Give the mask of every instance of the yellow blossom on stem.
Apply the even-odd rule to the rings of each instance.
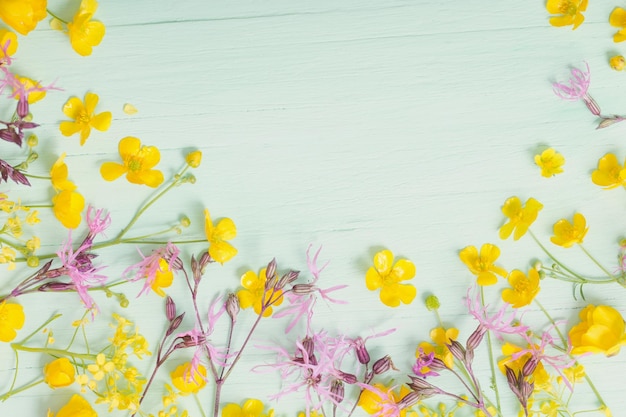
[[[626,168],[618,163],[616,155],[611,153],[607,153],[599,160],[597,169],[592,172],[592,182],[597,185],[610,189],[618,187],[619,185],[626,187]]]
[[[237,234],[237,230],[233,221],[229,218],[223,218],[215,225],[214,225],[209,212],[206,208],[204,212],[205,218],[205,234],[209,244],[208,252],[212,259],[222,264],[233,258],[237,254],[237,250],[230,243],[226,242],[235,238]]]
[[[99,353],[96,357],[96,362],[87,366],[88,371],[93,374],[94,380],[99,381],[104,379],[105,375],[115,370],[115,364],[111,361],[107,359],[103,353]]]
[[[626,65],[626,61],[623,56],[619,55],[614,56],[609,59],[609,64],[611,68],[617,71],[622,71]]]
[[[588,230],[585,217],[579,213],[575,213],[573,217],[573,223],[566,219],[561,219],[554,224],[553,228],[554,236],[551,237],[550,241],[556,245],[568,248],[576,244],[581,244]]]
[[[22,35],[26,35],[36,27],[39,22],[47,16],[47,12],[46,8],[47,4],[47,0],[2,0],[0,3],[0,18],[9,26]]]
[[[380,395],[376,392],[368,389],[363,390],[358,401],[358,406],[362,407],[365,412],[371,415],[375,414],[380,417],[392,417],[390,407],[384,407],[387,406],[397,404],[400,400],[410,392],[409,388],[404,385],[401,386],[399,391],[395,390],[380,383],[376,383],[371,386],[385,395]],[[407,409],[402,409],[399,414],[393,414],[393,417],[406,417],[407,413]],[[389,410],[389,412],[384,412],[385,410]]]
[[[58,412],[55,417],[98,417],[96,412],[93,409],[88,401],[78,394],[74,394],[66,405],[63,406]],[[54,415],[48,410],[48,417],[52,417]]]
[[[159,269],[156,270],[155,277],[151,285],[152,290],[157,294],[162,297],[166,295],[162,288],[165,288],[171,286],[174,277],[172,271],[170,270],[168,262],[164,259],[162,257],[159,261]]]
[[[8,264],[8,270],[13,270],[15,267],[16,250],[11,247],[3,245],[0,245],[0,264]]]
[[[504,278],[507,274],[505,269],[494,264],[497,259],[500,255],[500,249],[495,245],[487,243],[482,245],[479,253],[475,246],[468,246],[460,251],[459,256],[461,260],[477,278],[477,284],[483,286],[494,285],[497,281],[496,273]]]
[[[272,417],[274,414],[274,410],[270,409],[265,415],[263,412],[265,406],[260,400],[256,399],[247,399],[241,407],[239,404],[234,403],[230,403],[225,406],[222,411],[222,417]]]
[[[100,44],[105,34],[105,25],[98,21],[93,21],[92,18],[98,6],[97,0],[82,0],[78,11],[74,16],[72,22],[67,23],[68,33],[72,47],[79,55],[86,56],[91,55],[93,47]]]
[[[200,363],[194,371],[190,362],[185,364],[179,365],[170,375],[173,385],[184,395],[193,393],[194,395],[196,393],[206,385],[206,368]]]
[[[530,268],[528,275],[519,270],[512,270],[507,279],[511,288],[507,288],[502,291],[502,297],[503,301],[510,304],[514,308],[519,308],[530,304],[538,293],[540,288],[539,285],[540,279],[538,271],[534,268]]]
[[[99,99],[98,95],[94,93],[86,93],[84,103],[77,97],[71,97],[62,108],[65,115],[74,121],[65,121],[61,122],[59,127],[62,134],[68,137],[80,132],[80,143],[82,147],[91,133],[91,127],[101,131],[105,131],[109,129],[113,115],[108,111],[97,114],[95,114],[95,109],[98,103]]]
[[[269,297],[277,300],[271,305],[277,306],[283,303],[282,290],[269,290],[265,293],[265,285],[267,281],[266,272],[267,268],[262,268],[258,275],[252,271],[248,271],[241,276],[241,285],[245,288],[237,291],[237,296],[241,308],[246,309],[252,306],[256,314],[260,314],[263,304],[269,302]],[[263,317],[270,317],[273,311],[272,306],[268,306],[263,313]]]
[[[416,352],[416,357],[421,356],[422,352],[427,355],[434,352],[435,357],[443,361],[449,368],[453,368],[454,362],[454,358],[447,346],[453,340],[458,340],[459,330],[455,328],[450,328],[446,329],[442,327],[438,327],[431,330],[430,336],[435,345],[425,342],[420,343]]]
[[[551,177],[555,175],[559,174],[563,172],[563,166],[565,162],[565,158],[560,154],[552,148],[544,150],[540,155],[535,155],[534,160],[537,165],[541,168],[541,175],[544,177]]]
[[[125,137],[119,141],[118,150],[123,163],[107,162],[103,163],[100,170],[102,177],[107,181],[112,181],[125,174],[128,181],[134,184],[143,184],[154,188],[160,185],[164,179],[162,172],[153,168],[160,162],[160,151],[155,146],[142,146],[140,140],[135,137]]]
[[[53,188],[58,191],[68,190],[72,191],[76,189],[76,185],[72,182],[68,180],[68,168],[64,161],[66,155],[65,152],[55,161],[50,171],[51,180]]]
[[[63,190],[52,198],[53,208],[53,212],[55,216],[65,228],[72,229],[78,227],[81,221],[81,214],[85,205],[85,201],[83,196],[77,192],[67,190]]]
[[[75,368],[68,358],[62,357],[52,361],[45,365],[43,370],[44,376],[44,382],[54,389],[69,386],[75,381]]]
[[[574,30],[583,23],[585,17],[581,14],[587,9],[588,0],[548,0],[546,4],[546,8],[549,13],[557,16],[551,16],[549,22],[552,26],[559,27],[573,25],[572,29]]]
[[[190,167],[194,168],[198,168],[200,165],[202,157],[202,153],[199,149],[195,151],[191,152],[186,156],[186,162]]]
[[[624,320],[620,313],[615,309],[609,306],[603,305],[596,306],[592,305],[588,305],[579,314],[581,322],[575,325],[569,332],[569,336],[570,344],[572,348],[571,353],[577,355],[588,353],[603,353],[607,356],[612,356],[618,353],[622,346],[626,345],[626,337]]]
[[[525,234],[532,223],[536,220],[538,213],[543,207],[541,203],[533,198],[529,198],[523,206],[517,195],[506,200],[502,208],[502,213],[510,220],[502,226],[499,231],[499,235],[501,239],[506,239],[513,233],[514,240],[517,240]]]
[[[18,48],[18,44],[17,35],[13,32],[6,29],[0,29],[0,60],[5,58],[7,56],[11,56],[15,54]]]
[[[5,301],[0,303],[0,342],[11,342],[17,335],[16,331],[23,327],[25,320],[25,315],[23,311],[23,307],[19,304],[15,303],[9,303]]]
[[[401,284],[400,282],[414,278],[416,272],[414,264],[410,261],[405,259],[398,260],[394,265],[394,254],[389,250],[384,250],[375,254],[373,260],[374,266],[370,267],[366,274],[366,286],[371,291],[381,288],[379,296],[382,303],[390,307],[397,307],[402,303],[407,304],[411,303],[416,295],[416,289],[413,285],[407,284]]]
[[[563,374],[571,384],[574,384],[583,381],[586,374],[585,369],[583,365],[578,363],[570,367],[563,369]],[[557,382],[560,384],[564,382],[562,376],[557,377]]]

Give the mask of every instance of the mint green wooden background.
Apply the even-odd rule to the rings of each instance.
[[[238,225],[238,256],[225,266],[209,269],[205,306],[214,290],[237,288],[239,275],[248,269],[257,270],[275,256],[282,268],[306,269],[304,252],[310,243],[324,246],[320,259],[331,261],[321,278],[328,285],[349,284],[347,306],[319,304],[316,326],[366,336],[395,326],[396,336],[374,350],[373,356],[391,353],[399,368],[409,369],[415,347],[437,323],[421,301],[432,292],[442,301],[441,315],[446,325],[460,328],[463,341],[476,326],[460,302],[474,279],[458,259],[459,249],[492,241],[502,248],[501,266],[526,270],[541,253],[528,236],[517,243],[500,241],[496,231],[503,221],[499,206],[511,195],[536,198],[546,205],[533,229],[547,244],[553,222],[580,210],[591,226],[585,245],[611,269],[626,225],[624,189],[605,191],[591,183],[590,174],[601,155],[610,151],[625,157],[624,125],[594,132],[593,118],[581,103],[562,102],[552,94],[550,82],[567,77],[568,67],[588,62],[592,72],[592,94],[607,113],[626,111],[623,101],[626,75],[609,69],[607,58],[625,47],[613,43],[608,17],[613,5],[593,1],[579,30],[549,27],[544,2],[352,0],[340,1],[131,1],[102,1],[96,17],[107,25],[106,38],[88,59],[74,54],[65,38],[44,23],[21,43],[15,67],[25,74],[62,86],[31,109],[43,124],[39,130],[42,173],[65,150],[71,176],[91,204],[109,209],[114,221],[111,236],[123,226],[150,191],[123,181],[104,183],[95,170],[101,162],[117,157],[117,141],[128,134],[161,148],[163,173],[174,173],[186,152],[199,147],[205,154],[196,185],[182,187],[157,206],[138,228],[145,231],[188,214],[202,237],[202,210],[207,206],[215,218],[230,216]],[[389,309],[365,288],[364,275],[374,253],[384,247],[416,263],[418,297],[412,305]],[[111,110],[115,118],[108,133],[94,132],[84,147],[57,132],[63,103],[70,95],[82,96],[87,90],[100,94],[100,110]],[[280,388],[274,376],[248,374],[250,366],[272,358],[252,349],[223,393],[224,403],[252,397],[263,399]],[[624,352],[615,358],[589,357],[581,360],[618,417],[623,404]],[[0,405],[1,415],[44,415],[48,407],[57,410],[74,390],[51,391],[42,386]],[[77,318],[72,294],[23,297],[30,330],[53,311],[65,312],[68,322]],[[573,300],[568,285],[545,281],[539,298],[557,319],[574,319],[583,302]],[[152,295],[125,310],[154,345],[162,331],[161,300]],[[532,157],[544,144],[557,148],[567,159],[565,175],[542,179]],[[626,310],[624,288],[587,288],[587,300]],[[254,339],[258,344],[283,341],[281,322],[266,321]],[[577,248],[561,250],[553,251],[591,275],[600,275]],[[128,263],[135,259],[135,248],[125,247],[103,252],[103,263]],[[37,377],[44,362],[37,356],[22,355],[20,378]],[[0,346],[0,382],[12,377],[13,359],[7,346]],[[292,397],[272,405],[280,416],[293,415],[303,404]],[[51,250],[66,234],[53,220],[46,224]],[[156,406],[160,401],[160,383],[168,378],[163,371],[149,400]],[[128,102],[140,109],[134,117],[123,114],[122,105]],[[185,288],[179,281],[169,293],[182,300]],[[479,352],[480,372],[488,376],[485,350]],[[92,326],[107,332],[106,316]],[[139,287],[130,285],[125,290],[131,301]],[[117,277],[123,268],[109,267],[109,276]],[[494,303],[500,289],[487,290]],[[527,316],[542,319],[533,306]],[[57,329],[58,341],[68,334]],[[191,403],[190,415],[200,415]],[[581,398],[588,388],[579,387]]]

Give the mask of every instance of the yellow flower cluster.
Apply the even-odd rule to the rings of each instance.
[[[0,235],[4,234],[18,240],[23,241],[24,225],[34,226],[40,222],[38,211],[22,205],[19,201],[15,201],[9,200],[6,194],[0,193],[0,211],[8,215],[4,223],[0,229]],[[40,240],[37,236],[33,236],[25,241],[27,242],[22,246],[9,246],[6,244],[0,244],[0,264],[7,264],[10,271],[16,266],[14,262],[18,251],[28,257],[33,256],[40,246]]]

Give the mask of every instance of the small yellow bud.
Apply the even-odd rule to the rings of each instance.
[[[439,306],[440,308],[440,303],[438,299],[435,295],[430,295],[425,301],[426,306],[429,311],[438,310]]]
[[[32,147],[30,148],[37,146],[38,144],[38,136],[34,134],[31,134],[27,139],[27,146]]]
[[[616,70],[617,71],[622,71],[626,65],[626,62],[623,56],[619,55],[610,58],[609,63],[612,69]]]
[[[39,266],[39,258],[36,256],[31,256],[27,258],[27,265],[30,267],[34,267],[32,268]]]
[[[182,226],[186,228],[190,226],[191,224],[191,220],[186,216],[180,220],[181,227]]]
[[[189,175],[185,177],[186,182],[189,182],[191,184],[195,184],[196,180],[196,177],[193,175]]]
[[[33,120],[33,116],[32,113],[29,112],[24,118],[23,120],[27,122],[31,122]]]
[[[199,149],[195,151],[191,152],[186,156],[186,161],[189,166],[193,168],[196,168],[200,166],[201,161],[202,157],[202,153]]]
[[[119,300],[120,307],[125,308],[127,308],[129,305],[129,300],[126,298],[124,298]]]

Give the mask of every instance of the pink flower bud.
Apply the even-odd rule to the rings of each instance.
[[[391,369],[392,369],[396,370],[391,359],[389,355],[386,355],[375,362],[372,369],[373,369],[374,374],[379,375],[384,373]]]
[[[167,296],[166,301],[166,315],[167,319],[171,322],[176,316],[176,306],[174,300],[169,296]]]
[[[296,284],[292,286],[292,292],[297,295],[305,295],[310,294],[316,291],[316,287],[312,284]]]
[[[336,403],[340,403],[342,402],[344,398],[345,392],[343,384],[340,380],[335,380],[332,384],[330,392],[333,399]]]
[[[226,302],[226,311],[230,317],[233,322],[236,321],[236,318],[240,310],[240,306],[238,298],[235,294],[231,293],[230,293]]]
[[[364,341],[361,337],[357,337],[354,342],[355,351],[357,356],[358,361],[362,364],[367,364],[369,363],[371,359],[369,354],[365,346],[365,342]]]

